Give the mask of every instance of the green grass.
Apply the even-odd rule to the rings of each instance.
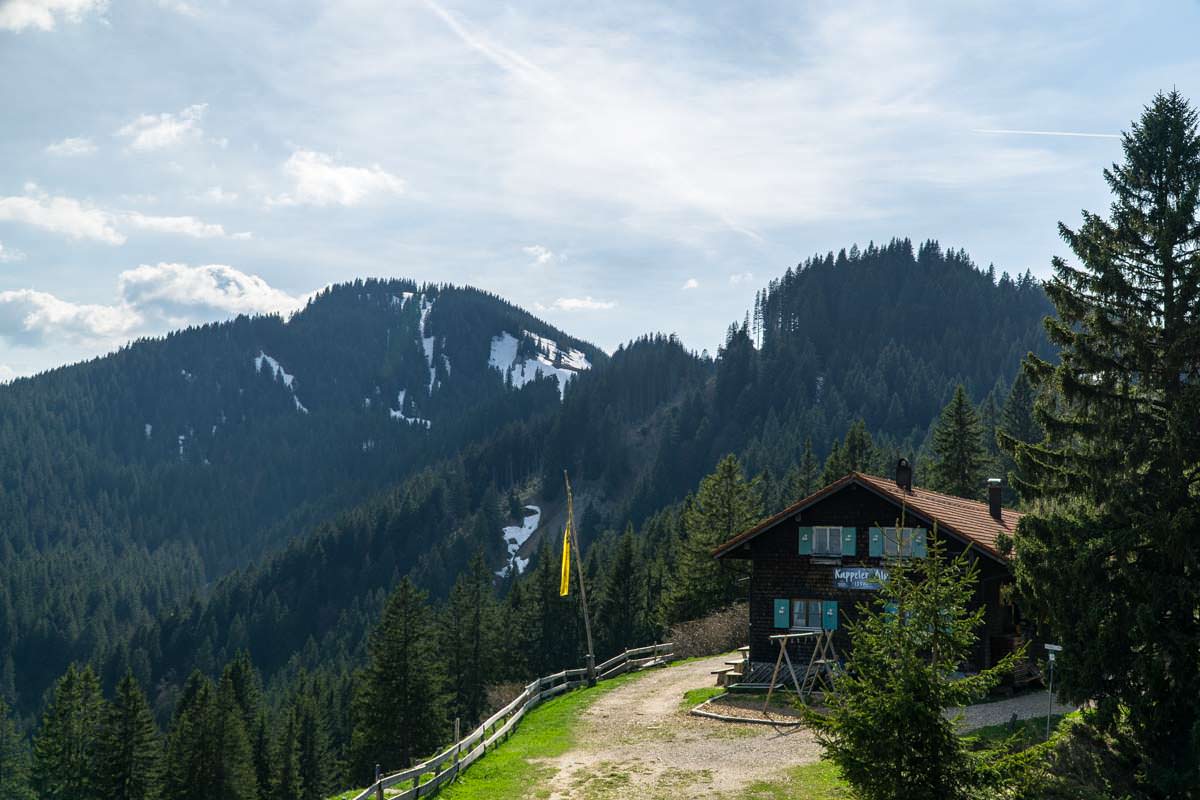
[[[725,693],[724,687],[704,687],[686,691],[680,704],[681,710],[690,710],[712,698]]]
[[[849,786],[842,779],[836,766],[826,760],[791,768],[783,778],[767,781],[757,781],[744,788],[736,796],[737,800],[834,800],[848,800],[851,796]]]
[[[486,800],[492,798],[523,798],[537,782],[553,773],[552,767],[535,764],[532,760],[553,758],[569,750],[574,744],[575,727],[581,712],[603,695],[645,673],[635,673],[607,680],[594,687],[577,690],[553,699],[532,710],[518,725],[514,735],[476,762],[453,783],[442,790],[438,797],[447,800]]]

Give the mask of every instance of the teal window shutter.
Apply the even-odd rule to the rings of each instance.
[[[799,527],[799,555],[812,555],[813,531],[812,527]]]
[[[853,527],[842,527],[842,540],[841,553],[845,556],[852,556],[856,555],[856,549],[857,529]]]
[[[876,527],[869,527],[869,557],[882,557],[884,548],[883,543],[883,533],[882,528]]]
[[[837,601],[829,600],[823,601],[823,613],[822,628],[825,630],[838,630],[838,606]]]
[[[790,617],[789,600],[785,598],[776,598],[774,601],[774,628],[788,628],[790,625]]]
[[[913,557],[923,558],[927,556],[926,530],[922,528],[913,529],[912,550]]]

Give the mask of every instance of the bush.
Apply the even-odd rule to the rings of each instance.
[[[749,613],[747,603],[738,603],[699,619],[678,623],[670,628],[667,640],[674,643],[674,653],[679,658],[685,658],[714,655],[731,651],[747,643],[749,632]]]

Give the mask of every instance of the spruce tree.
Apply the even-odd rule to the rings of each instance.
[[[29,782],[29,754],[25,742],[17,730],[15,723],[11,718],[9,707],[0,695],[0,797],[13,800],[33,800]]]
[[[989,777],[980,756],[970,752],[944,710],[977,702],[1010,671],[1018,654],[1009,654],[993,667],[965,677],[958,671],[973,652],[985,611],[973,602],[979,571],[965,553],[951,560],[935,528],[927,558],[907,559],[891,564],[889,577],[872,603],[860,605],[847,627],[851,648],[844,668],[835,674],[832,691],[825,695],[826,711],[809,714],[827,758],[836,764],[857,797],[866,800],[948,800],[1003,796],[996,786],[987,786]]]
[[[99,735],[103,713],[103,699],[97,677],[89,665],[77,668],[73,663],[56,684],[49,704],[44,713],[41,726],[34,740],[33,782],[38,795],[43,800],[100,800],[104,798],[100,783]]]
[[[439,655],[436,651],[430,610],[421,591],[406,576],[387,600],[380,622],[369,636],[369,662],[358,676],[354,702],[354,729],[352,739],[352,767],[360,779],[369,780],[375,763],[390,771],[407,767],[417,757],[431,753],[448,739],[443,692],[444,679]]]
[[[700,618],[745,596],[745,587],[738,582],[746,573],[746,566],[712,558],[712,549],[758,522],[761,514],[762,501],[757,483],[746,480],[738,458],[731,454],[723,458],[712,473],[701,481],[696,494],[686,506],[683,517],[685,537],[679,544],[677,564],[665,598],[667,622],[671,623]]]
[[[196,671],[189,677],[176,710],[168,737],[164,796],[176,800],[257,800],[258,790],[251,749],[231,677],[225,676],[218,691],[207,677]]]
[[[1098,722],[1112,726],[1124,719],[1141,745],[1146,792],[1165,797],[1192,796],[1200,780],[1200,490],[1200,295],[1200,221],[1197,216],[1200,187],[1200,147],[1196,112],[1180,93],[1158,94],[1122,139],[1124,160],[1104,172],[1113,196],[1109,218],[1086,212],[1077,231],[1060,224],[1060,232],[1078,260],[1074,265],[1056,257],[1046,291],[1058,313],[1045,324],[1061,353],[1057,365],[1030,356],[1025,369],[1038,394],[1037,415],[1047,434],[1043,443],[1013,443],[1022,493],[1038,499],[1032,513],[1024,517],[1015,536],[1018,585],[1026,608],[1065,649],[1059,664],[1060,688],[1070,700],[1095,702]]]
[[[849,427],[843,441],[839,444],[836,440],[826,460],[821,478],[822,485],[828,485],[852,472],[865,472],[871,470],[876,460],[876,447],[863,419],[857,419]]]
[[[794,496],[788,504],[795,502],[808,496],[820,488],[818,481],[820,477],[820,466],[813,450],[811,436],[805,438],[803,451],[799,462],[797,479],[792,488]]]
[[[203,785],[211,779],[211,764],[214,758],[207,735],[208,718],[211,713],[213,687],[208,678],[198,671],[193,671],[184,686],[172,717],[167,738],[164,785],[164,796],[176,800],[205,800]]]
[[[951,400],[943,410],[933,430],[932,437],[933,460],[929,484],[930,489],[967,498],[977,498],[981,493],[987,458],[982,442],[982,429],[978,415],[969,398],[963,385],[959,383]]]
[[[162,790],[162,744],[146,697],[132,673],[127,673],[118,685],[113,702],[107,706],[99,743],[101,795],[110,800],[157,800]]]
[[[332,779],[334,768],[327,723],[323,710],[313,694],[311,686],[304,685],[296,701],[296,752],[298,773],[301,789],[297,800],[325,800],[332,790]]]
[[[482,553],[477,551],[465,573],[459,576],[451,592],[440,628],[441,648],[447,664],[447,675],[451,689],[449,715],[461,718],[464,730],[481,719],[486,707],[486,685],[491,676],[495,648],[493,642],[497,626],[498,611],[492,589],[492,574],[488,569]]]
[[[1013,444],[1019,442],[1034,444],[1041,442],[1044,433],[1035,416],[1035,396],[1033,388],[1025,372],[1021,371],[1017,376],[1001,409],[1000,419],[996,431],[996,438],[1000,451],[999,459],[1001,474],[1005,479],[1003,489],[1005,503],[1011,503],[1019,496],[1015,487],[1019,484],[1017,465],[1012,455]]]
[[[599,648],[598,659],[602,659],[638,644],[644,627],[644,613],[643,602],[645,587],[645,577],[631,523],[618,541],[615,550],[606,567],[597,613]]]
[[[212,735],[214,751],[218,754],[213,792],[208,796],[213,800],[257,800],[258,790],[251,741],[245,726],[245,711],[240,703],[239,690],[234,674],[228,674],[223,677],[218,688],[212,722]]]
[[[272,800],[296,800],[301,796],[302,786],[299,758],[299,738],[297,714],[295,705],[290,705],[283,713],[278,736],[274,750],[275,758],[272,785],[269,795]]]

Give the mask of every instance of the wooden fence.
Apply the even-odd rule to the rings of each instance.
[[[470,734],[423,762],[401,771],[378,778],[376,782],[356,796],[352,800],[384,800],[401,800],[431,796],[442,786],[451,781],[493,747],[508,736],[526,713],[543,701],[586,683],[586,667],[563,671],[534,680],[512,701],[483,722]],[[628,650],[598,665],[595,672],[598,680],[614,677],[623,673],[666,663],[674,658],[673,643],[661,643]]]

